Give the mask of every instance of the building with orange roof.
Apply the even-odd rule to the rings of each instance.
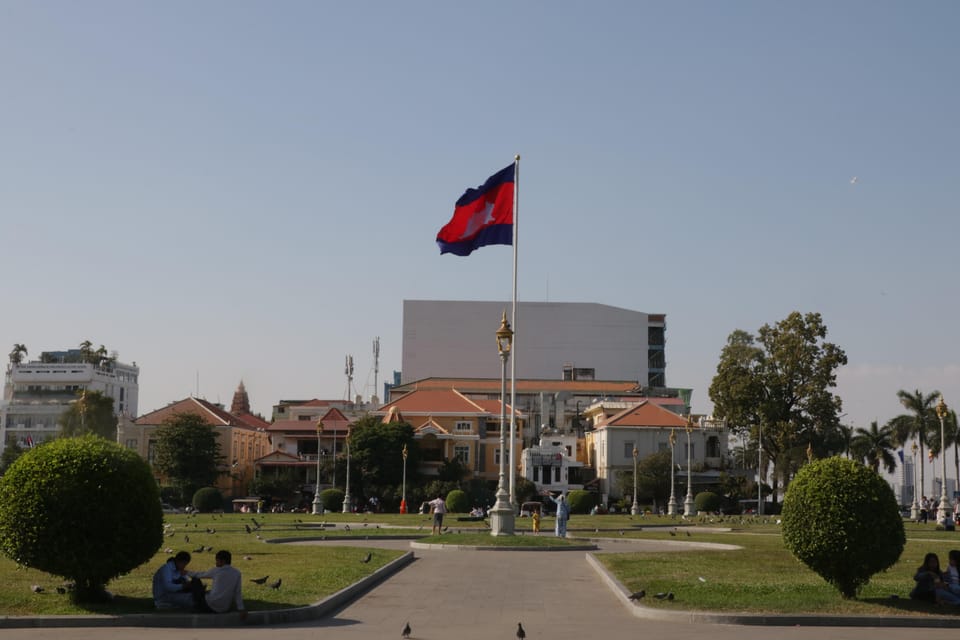
[[[387,422],[405,421],[413,427],[420,447],[422,463],[420,471],[425,476],[435,475],[445,460],[457,459],[472,472],[474,479],[498,480],[500,460],[501,403],[499,399],[482,398],[476,399],[468,397],[456,389],[442,386],[438,388],[410,390],[373,413]],[[521,432],[527,416],[517,411],[517,438],[515,442],[518,452],[522,445]],[[511,409],[508,404],[505,408],[508,429]]]

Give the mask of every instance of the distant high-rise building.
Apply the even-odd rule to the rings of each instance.
[[[9,443],[16,443],[23,447],[30,447],[57,436],[59,419],[83,390],[97,391],[114,400],[114,413],[119,417],[136,417],[138,408],[138,385],[139,369],[137,365],[118,362],[115,354],[108,357],[101,353],[68,350],[43,352],[39,360],[26,363],[11,362],[7,367],[2,401],[0,401],[0,452]]]
[[[517,379],[634,380],[644,387],[666,388],[665,363],[665,314],[650,314],[596,303],[519,302],[514,351]],[[433,377],[468,378],[500,378],[500,363],[494,337],[504,309],[511,318],[510,303],[491,301],[404,300],[403,307],[402,383]]]

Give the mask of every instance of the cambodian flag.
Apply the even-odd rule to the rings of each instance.
[[[447,253],[463,256],[467,256],[479,247],[495,244],[511,245],[513,236],[515,165],[511,165],[492,175],[480,188],[470,188],[457,200],[453,217],[439,232],[436,239],[442,254]]]

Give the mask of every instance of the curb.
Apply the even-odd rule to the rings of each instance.
[[[535,547],[515,546],[508,547],[504,546],[455,545],[451,544],[435,544],[415,542],[411,542],[410,545],[413,549],[446,551],[532,551],[553,552],[576,551],[594,551],[599,548],[594,544],[546,547],[540,546]]]
[[[121,616],[93,615],[87,616],[0,616],[0,628],[57,628],[80,627],[146,627],[169,628],[227,628],[258,625],[294,623],[314,620],[325,617],[410,564],[415,558],[413,552],[408,552],[380,568],[370,575],[328,596],[315,604],[295,608],[248,612],[247,620],[242,621],[238,612],[222,614],[136,614]]]
[[[959,622],[956,617],[932,616],[928,617],[892,616],[813,615],[793,614],[731,614],[670,609],[656,609],[635,603],[629,600],[630,591],[597,560],[594,553],[586,553],[586,560],[619,601],[633,613],[634,617],[663,621],[675,621],[704,624],[721,624],[751,626],[853,627],[936,628],[955,628]]]

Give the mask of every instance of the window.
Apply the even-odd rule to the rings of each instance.
[[[560,483],[561,481],[561,467],[559,466],[555,466],[553,467],[554,471],[554,483]]]
[[[155,463],[156,453],[156,440],[149,440],[148,442],[147,459],[148,463],[153,464]]]
[[[534,465],[532,469],[533,469],[533,477],[532,479],[535,483],[540,481],[540,468],[538,465]]]
[[[500,462],[501,452],[499,448],[494,449],[494,464],[499,466]]]
[[[125,444],[128,449],[135,450],[137,449],[137,439],[127,439]]]
[[[455,424],[455,432],[472,432],[472,422],[468,421],[457,421]]]
[[[454,456],[460,463],[465,464],[469,464],[469,460],[470,450],[469,446],[454,446]]]
[[[706,456],[715,458],[720,456],[720,445],[719,440],[716,436],[712,436],[707,440],[706,447]]]
[[[633,450],[635,445],[634,441],[630,440],[624,442],[624,457],[628,459],[632,460],[633,454]]]

